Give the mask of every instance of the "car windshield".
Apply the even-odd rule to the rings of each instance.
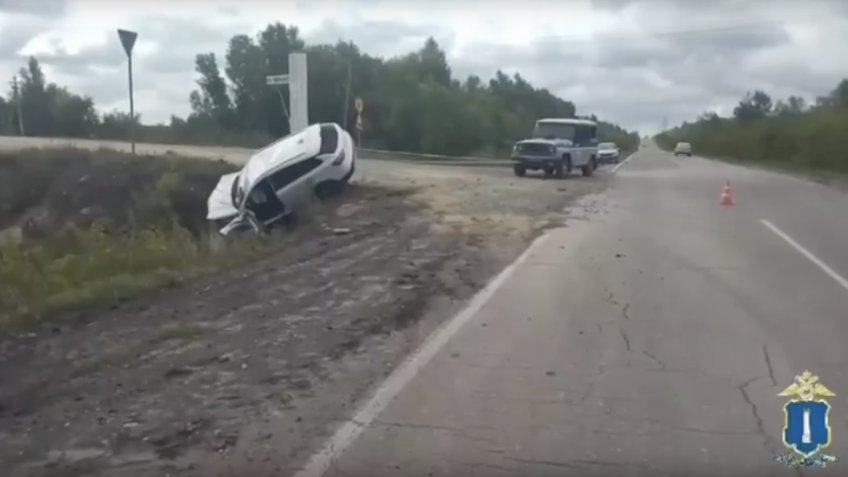
[[[598,146],[599,149],[615,149],[616,147],[615,143],[607,142],[603,142],[605,143],[600,143]]]
[[[563,139],[574,140],[575,134],[575,126],[571,124],[567,124],[548,122],[537,122],[533,132],[533,138],[558,139]]]

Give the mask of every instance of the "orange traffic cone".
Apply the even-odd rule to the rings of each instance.
[[[725,206],[731,206],[736,205],[732,195],[729,179],[725,185],[722,192],[720,200],[720,205]]]

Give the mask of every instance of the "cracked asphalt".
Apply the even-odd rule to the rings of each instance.
[[[354,427],[302,469],[302,476],[323,474],[328,476],[601,475],[663,476],[846,475],[848,463],[846,412],[848,405],[848,289],[760,221],[770,220],[837,274],[847,275],[848,195],[795,178],[694,158],[676,159],[650,145],[620,169],[606,193],[585,199],[594,203],[588,216],[579,204],[565,227],[553,229],[530,249],[489,298],[435,352],[406,369],[408,379],[389,383],[374,395],[376,404],[351,417]],[[796,470],[774,462],[773,456],[788,452],[781,442],[784,398],[777,395],[807,368],[837,394],[831,400],[832,443],[827,452],[843,459],[827,469]],[[717,204],[724,180],[731,180],[738,205],[724,208]]]

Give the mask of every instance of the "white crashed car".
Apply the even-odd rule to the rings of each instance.
[[[321,197],[337,191],[349,181],[355,171],[356,151],[350,134],[334,123],[313,124],[301,132],[283,138],[256,152],[239,172],[223,175],[208,199],[208,220],[216,222],[229,219],[229,223],[219,231],[225,235],[236,229],[249,228],[259,232],[289,215],[313,195]]]

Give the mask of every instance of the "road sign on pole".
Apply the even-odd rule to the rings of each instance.
[[[289,84],[290,76],[287,74],[282,74],[278,75],[270,75],[266,76],[266,81],[267,85],[272,86],[276,86]]]
[[[299,132],[308,127],[308,90],[307,61],[305,53],[289,53],[289,74],[266,75],[266,84],[277,89],[281,102],[283,110],[289,123],[291,135]],[[287,85],[289,89],[289,108],[286,107],[282,92],[282,87]]]
[[[135,118],[134,111],[133,88],[132,59],[132,51],[138,35],[136,32],[120,29],[117,30],[121,42],[128,59],[128,75],[129,89],[130,111],[130,126],[131,148],[132,154],[135,155]]]

